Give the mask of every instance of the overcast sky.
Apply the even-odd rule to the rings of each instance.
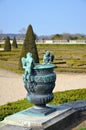
[[[2,31],[4,33],[19,33],[19,29],[20,30],[23,28],[27,28],[30,23],[33,27],[34,32],[38,35],[49,35],[59,33],[81,33],[86,34],[86,0],[0,0],[0,31]]]

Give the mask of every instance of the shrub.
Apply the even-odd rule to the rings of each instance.
[[[79,89],[75,90],[69,90],[62,92],[55,92],[54,95],[55,98],[54,99],[51,103],[53,103],[57,104],[55,103],[60,104],[65,103],[73,101],[86,99],[86,89]]]
[[[7,36],[5,40],[4,51],[11,51],[11,47],[10,38]]]
[[[14,48],[18,48],[17,42],[15,37],[14,36],[12,45]]]
[[[26,33],[25,39],[23,45],[21,54],[19,64],[19,68],[22,68],[21,59],[23,57],[25,57],[28,52],[32,53],[32,55],[34,59],[35,63],[39,63],[39,61],[37,49],[35,41],[36,39],[35,35],[33,31],[33,29],[31,25],[29,25]]]

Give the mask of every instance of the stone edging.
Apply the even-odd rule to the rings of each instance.
[[[79,111],[85,111],[86,109],[86,100],[77,100],[79,101],[74,101],[69,103],[65,103],[62,105],[66,106],[71,107],[76,110]]]

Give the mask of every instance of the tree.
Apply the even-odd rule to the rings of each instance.
[[[24,27],[20,29],[19,32],[21,34],[25,34],[26,32],[26,27],[25,29]]]
[[[60,34],[56,34],[52,36],[51,39],[54,40],[61,40],[62,39],[62,35]]]
[[[7,51],[11,51],[11,47],[10,38],[7,36],[5,40],[4,50]]]
[[[0,28],[0,40],[2,40],[2,36],[3,32]]]
[[[21,54],[20,58],[19,67],[20,69],[22,67],[21,60],[22,57],[26,57],[26,55],[28,52],[32,53],[32,57],[34,58],[35,63],[39,63],[39,59],[36,45],[35,40],[36,36],[35,38],[35,32],[34,34],[33,29],[31,25],[29,25],[27,29],[26,36],[25,34],[25,39],[23,45]]]
[[[17,42],[15,37],[14,36],[12,45],[14,48],[18,48]]]

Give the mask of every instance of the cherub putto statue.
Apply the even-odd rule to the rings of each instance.
[[[24,72],[23,79],[24,81],[29,80],[30,80],[30,75],[31,77],[32,70],[34,66],[34,59],[32,57],[32,53],[28,52],[25,59],[24,57],[21,59],[22,63],[23,69],[25,69],[25,74]]]
[[[51,64],[49,63],[53,62],[54,58],[54,55],[52,55],[51,56],[50,51],[46,51],[46,53],[44,55],[43,60],[43,64]]]

